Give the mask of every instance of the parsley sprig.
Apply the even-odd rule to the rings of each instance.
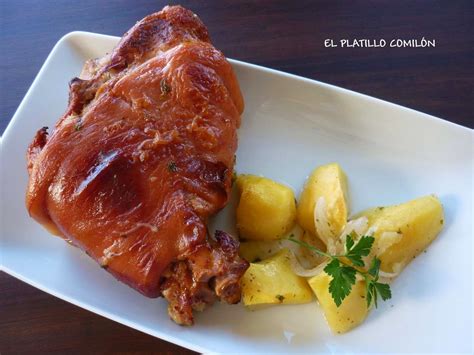
[[[315,247],[305,242],[295,239],[292,235],[288,239],[291,241],[311,250],[319,255],[331,259],[324,269],[324,271],[333,278],[329,284],[329,291],[337,307],[341,305],[343,300],[351,293],[352,287],[356,281],[356,274],[360,275],[364,278],[366,285],[366,299],[368,309],[373,302],[376,308],[379,295],[384,301],[391,298],[391,292],[389,284],[379,282],[379,273],[381,261],[376,257],[371,260],[370,267],[366,270],[363,258],[369,255],[375,239],[371,236],[361,236],[356,242],[352,235],[347,235],[345,245],[345,253],[341,255],[332,255],[322,251]]]

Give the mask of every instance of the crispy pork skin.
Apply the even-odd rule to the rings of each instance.
[[[66,239],[83,250],[118,279],[149,297],[163,296],[168,299],[170,316],[179,324],[193,324],[192,309],[199,309],[219,298],[232,304],[240,300],[239,279],[249,265],[237,255],[238,242],[222,231],[210,238],[206,225],[208,218],[224,207],[229,198],[243,100],[234,72],[222,53],[213,47],[206,28],[195,14],[179,6],[172,6],[146,17],[129,30],[110,55],[86,63],[80,77],[71,81],[68,108],[49,135],[45,127],[38,131],[27,152],[29,179],[26,196],[26,206],[31,216],[53,233]]]

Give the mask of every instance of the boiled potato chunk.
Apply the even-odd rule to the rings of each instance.
[[[315,267],[325,260],[325,258],[315,253],[311,250],[305,247],[293,243],[285,239],[281,239],[279,240],[260,241],[254,240],[249,240],[240,242],[239,253],[241,257],[249,262],[258,262],[266,259],[276,254],[281,250],[287,248],[294,253],[299,263],[306,269],[310,269]],[[294,228],[290,233],[297,239],[314,246],[322,251],[326,251],[326,247],[324,243],[316,237],[307,232],[303,232],[298,228]]]
[[[381,262],[381,271],[398,273],[413,259],[425,249],[435,238],[442,229],[444,221],[443,208],[438,198],[431,195],[423,197],[395,206],[373,208],[359,214],[358,217],[363,216],[367,216],[369,226],[376,228],[374,235],[375,241],[374,245]]]
[[[276,240],[267,240],[263,241],[255,240],[245,240],[240,242],[239,253],[241,257],[249,262],[258,262],[266,259],[276,254],[283,249],[288,248],[296,257],[296,259],[304,268],[309,269],[313,268],[322,262],[324,258],[305,247],[296,244],[284,237],[284,238]],[[312,245],[323,251],[326,251],[326,247],[324,243],[316,237],[304,231],[297,225],[287,234],[287,235]]]
[[[251,240],[240,242],[239,253],[241,257],[249,262],[258,262],[268,258],[279,252],[282,248],[282,244],[280,240],[262,241],[258,241]]]
[[[242,299],[245,306],[269,305],[274,304],[295,304],[311,302],[313,296],[310,288],[304,278],[300,277],[293,273],[290,262],[290,250],[284,249],[277,254],[259,263],[251,263],[249,268],[244,275],[241,281],[242,289]]]
[[[240,175],[237,179],[237,186],[240,199],[236,210],[237,227],[241,237],[244,239],[257,240],[272,240],[280,238],[290,231],[295,224],[296,214],[296,207],[294,194],[291,188],[267,178],[251,175]]]
[[[312,234],[317,236],[327,244],[327,236],[319,235],[316,230],[314,218],[314,211],[316,204],[320,197],[324,197],[327,214],[327,220],[332,237],[339,237],[347,221],[348,212],[347,195],[347,179],[345,174],[338,163],[331,163],[317,168],[313,171],[306,182],[301,194],[297,210],[297,220],[301,227]]]
[[[307,281],[314,292],[324,313],[329,326],[333,333],[345,333],[358,325],[364,321],[368,313],[365,297],[366,293],[365,281],[357,281],[352,287],[351,293],[344,299],[338,308],[329,292],[329,284],[332,278],[327,274],[323,272]]]

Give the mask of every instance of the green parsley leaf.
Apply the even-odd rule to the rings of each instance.
[[[355,283],[356,275],[356,271],[353,267],[341,266],[341,265],[338,259],[334,259],[323,269],[328,275],[332,276],[329,286],[329,291],[336,305],[339,307],[344,299],[350,294],[352,287]]]
[[[369,308],[373,300],[376,309],[378,307],[377,300],[378,299],[377,290],[375,286],[373,281],[368,281],[367,285],[368,290],[367,295],[367,308]]]
[[[370,306],[373,300],[376,309],[378,306],[377,302],[379,294],[383,301],[385,301],[391,298],[391,292],[390,287],[388,284],[382,283],[372,280],[368,280],[367,283],[367,307],[371,307]]]
[[[362,258],[369,255],[374,242],[374,238],[370,236],[362,236],[356,243],[355,240],[357,236],[355,233],[347,236],[345,245],[346,251],[344,255],[332,255],[322,251],[311,245],[297,239],[292,235],[287,239],[289,240],[317,253],[317,254],[328,258],[329,262],[324,269],[327,274],[332,277],[328,290],[338,308],[344,299],[349,295],[356,280],[356,274],[360,275],[365,279],[366,285],[366,299],[368,309],[373,302],[376,308],[379,295],[384,301],[391,298],[391,290],[388,284],[378,282],[381,263],[380,259],[376,258],[372,259],[368,270],[360,269],[366,266]]]
[[[374,282],[374,285],[376,289],[380,295],[383,301],[385,301],[391,298],[392,294],[391,293],[390,287],[389,285],[384,283]]]
[[[351,248],[347,252],[345,256],[352,262],[355,266],[364,267],[364,263],[362,257],[370,255],[369,254],[375,239],[370,236],[362,236],[356,244]],[[346,240],[346,247],[347,245],[347,238]]]
[[[373,258],[371,264],[370,269],[369,267],[368,273],[376,280],[378,280],[379,271],[381,262],[380,259],[376,258]]]
[[[346,254],[349,250],[350,251],[354,244],[354,241],[351,235],[347,235],[346,237],[346,241],[345,245],[346,249]]]

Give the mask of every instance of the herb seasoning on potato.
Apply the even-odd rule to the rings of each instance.
[[[349,209],[347,178],[339,164],[333,163],[315,168],[305,184],[296,207],[293,192],[290,188],[267,178],[250,175],[240,175],[237,179],[239,202],[236,213],[237,225],[242,240],[239,252],[242,257],[251,263],[242,280],[242,292],[243,304],[253,309],[261,305],[273,305],[311,302],[313,292],[324,312],[329,328],[337,334],[349,331],[364,321],[373,305],[377,308],[379,297],[384,301],[392,297],[389,282],[399,275],[403,268],[432,242],[442,229],[444,219],[442,205],[435,196],[426,196],[399,205],[373,208],[360,213],[348,221]],[[299,226],[293,228],[296,219]]]

